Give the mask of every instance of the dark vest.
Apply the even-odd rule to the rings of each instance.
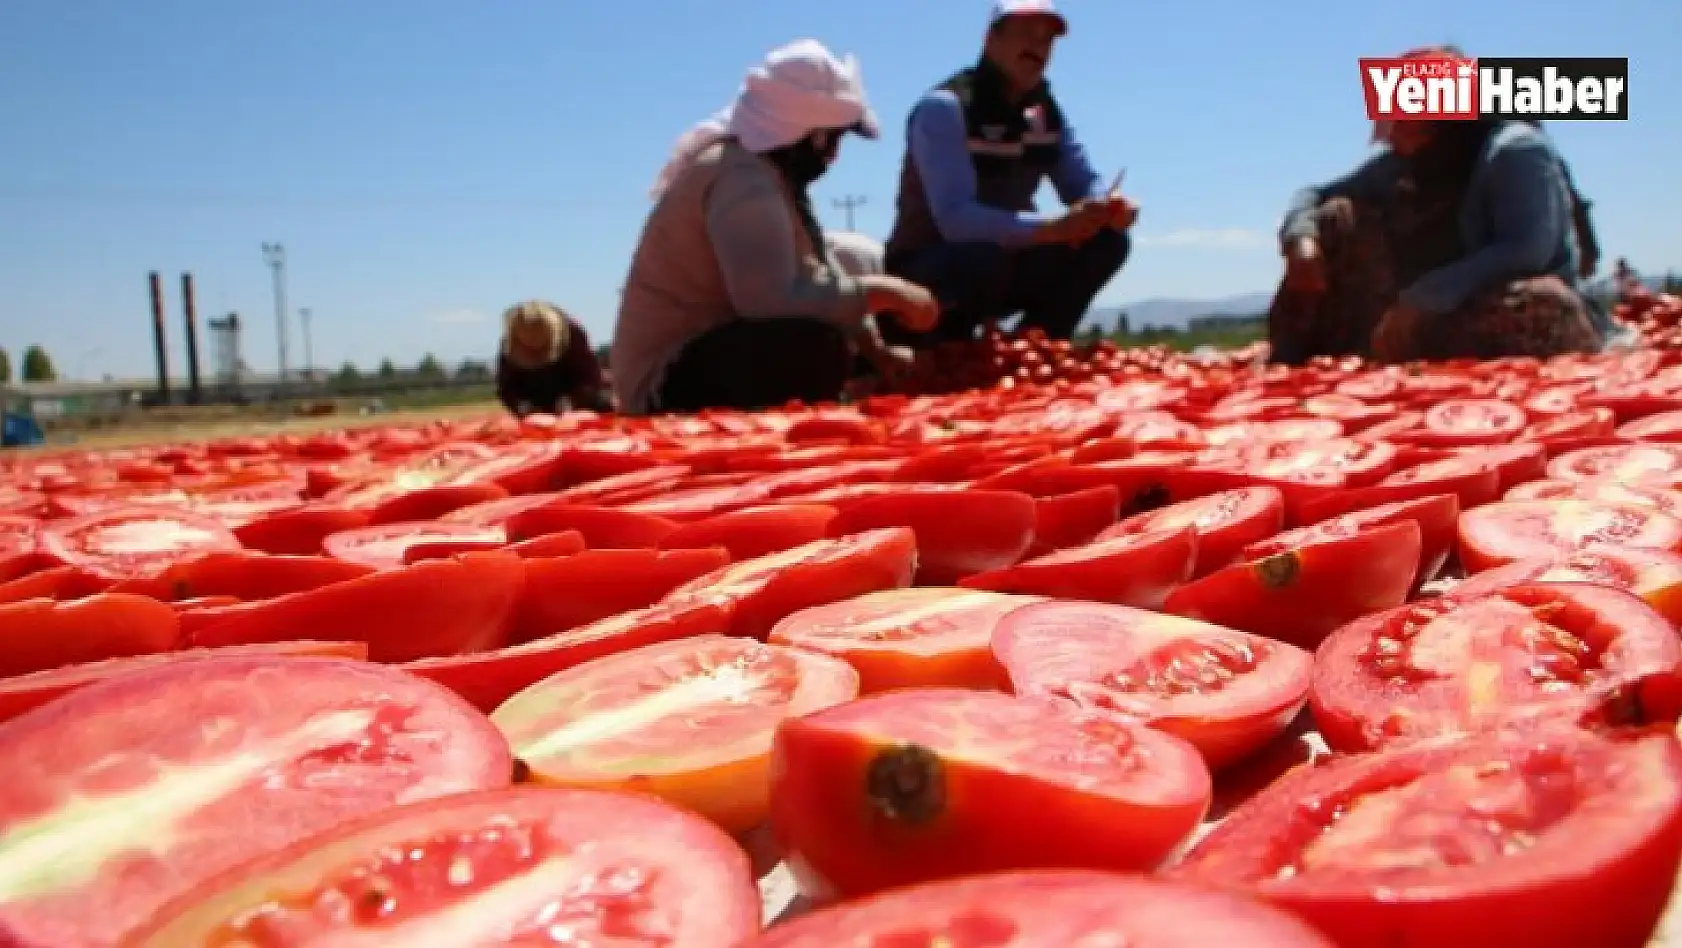
[[[963,109],[966,127],[966,143],[977,181],[977,197],[981,203],[1011,211],[1033,210],[1035,193],[1058,161],[1066,122],[1059,106],[1044,84],[1024,100],[1013,104],[1006,95],[1003,79],[987,63],[960,71],[935,88],[953,92]],[[891,258],[943,241],[929,209],[920,176],[908,152],[903,160],[895,226],[886,246]]]

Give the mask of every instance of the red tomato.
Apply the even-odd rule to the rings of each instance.
[[[362,660],[367,657],[367,646],[362,643],[298,641],[294,642],[211,649],[188,649],[127,657],[57,667],[50,670],[0,679],[0,721],[5,721],[78,689],[122,675],[149,668],[181,661],[251,654],[266,655],[333,657]]]
[[[1101,531],[1115,523],[1120,511],[1120,493],[1112,483],[1035,499],[1035,524],[1033,541],[1027,555],[1034,556],[1091,542]]]
[[[541,681],[511,697],[490,716],[537,783],[560,786],[649,792],[705,815],[735,833],[761,824],[767,814],[771,739],[779,721],[834,706],[857,696],[859,677],[848,664],[828,656],[725,636],[705,635],[620,652],[579,665]]]
[[[1013,566],[967,577],[959,584],[966,587],[1018,594],[1089,600],[1150,608],[1159,608],[1172,589],[1190,579],[1197,555],[1197,533],[1192,526],[1152,533],[1125,535],[1055,552]]]
[[[917,581],[922,585],[949,584],[965,576],[1009,565],[1020,559],[1032,542],[1035,524],[1035,500],[1026,494],[1003,491],[904,491],[864,500],[842,509],[830,525],[831,536],[842,536],[878,528],[909,527],[917,539]]]
[[[39,598],[0,606],[0,678],[39,672],[63,666],[170,650],[176,645],[181,630],[175,610],[156,600],[134,595],[102,594],[63,603]]]
[[[1124,607],[1076,602],[1052,602],[1019,608],[1002,619],[992,647],[1018,695],[1048,695],[1071,699],[1082,706],[1122,713],[1192,743],[1214,770],[1235,762],[1284,732],[1307,698],[1311,659],[1307,652],[1286,644],[1188,619]]]
[[[234,529],[235,536],[247,548],[274,554],[291,555],[320,555],[324,538],[334,533],[365,527],[368,523],[368,512],[315,503],[298,505],[260,516]]]
[[[1505,494],[1504,500],[1511,501],[1560,500],[1570,499],[1592,501],[1603,501],[1652,507],[1673,515],[1682,515],[1682,492],[1659,485],[1625,484],[1614,481],[1573,481],[1542,479],[1519,484]]]
[[[1598,544],[1669,550],[1682,547],[1682,520],[1649,506],[1569,499],[1546,501],[1512,501],[1493,504],[1464,512],[1459,519],[1458,544],[1460,561],[1470,573],[1519,560],[1568,554]]]
[[[76,566],[59,566],[35,571],[0,585],[0,603],[14,603],[37,599],[54,599],[61,600],[81,598],[109,589],[113,584],[111,579]]]
[[[396,568],[425,557],[411,557],[410,549],[442,543],[457,544],[493,549],[506,543],[507,537],[502,528],[443,523],[436,521],[417,521],[401,523],[390,523],[339,532],[325,538],[321,544],[327,555],[342,561],[376,569]]]
[[[1317,538],[1342,536],[1376,527],[1411,521],[1420,528],[1421,551],[1413,585],[1415,589],[1434,578],[1443,567],[1453,547],[1460,510],[1457,498],[1449,493],[1386,504],[1345,514],[1308,526],[1284,532],[1249,546],[1242,551],[1241,559],[1253,561],[1301,546]]]
[[[151,574],[188,555],[202,552],[240,550],[240,541],[218,520],[186,511],[135,506],[114,508],[46,525],[41,534],[42,549],[62,562],[111,578]]]
[[[1331,631],[1354,618],[1400,605],[1406,600],[1421,559],[1421,535],[1417,523],[1407,521],[1363,530],[1351,525],[1309,537],[1303,545],[1275,552],[1256,560],[1238,563],[1172,591],[1163,607],[1167,611],[1313,649]]]
[[[1564,480],[1610,480],[1625,483],[1648,481],[1673,481],[1682,476],[1682,445],[1642,443],[1583,448],[1563,454],[1550,461],[1547,468],[1548,477]]]
[[[392,806],[463,791],[507,786],[513,767],[507,749],[489,723],[447,691],[403,673],[353,661],[271,657],[207,659],[166,664],[82,688],[0,727],[0,757],[11,764],[0,797],[0,867],[11,881],[0,898],[0,929],[12,945],[55,947],[117,944],[164,903],[244,862],[345,820]]]
[[[777,621],[801,609],[909,585],[917,554],[915,537],[908,528],[888,528],[816,542],[779,553],[731,564],[676,588],[667,598],[672,601],[708,600],[728,602],[731,615],[730,633],[763,640]]]
[[[681,585],[726,566],[731,560],[723,547],[671,550],[589,550],[567,557],[529,560],[526,565],[526,578],[515,615],[512,636],[514,643],[529,641],[601,621],[621,613],[652,605]]]
[[[767,641],[829,654],[849,662],[861,675],[860,693],[869,694],[907,687],[999,688],[1003,683],[991,650],[994,631],[1001,617],[1036,598],[973,590],[937,587],[887,590],[801,610],[775,624]]]
[[[211,552],[173,564],[154,576],[120,583],[112,588],[113,593],[132,591],[166,600],[181,600],[227,597],[251,601],[267,599],[361,577],[373,571],[372,567],[343,560],[317,556],[289,556],[241,551],[237,552]]]
[[[806,891],[853,896],[907,884],[1012,868],[1088,868],[1142,871],[1155,867],[1195,829],[1211,801],[1211,777],[1195,749],[1178,738],[1143,727],[1120,715],[1083,709],[1069,702],[958,690],[908,689],[867,697],[816,714],[787,718],[777,732],[772,773],[772,824],[779,842]]]
[[[1510,441],[1529,423],[1525,411],[1517,405],[1497,399],[1459,398],[1437,402],[1423,413],[1423,429],[1414,436],[1415,442],[1449,445],[1494,444]]]
[[[203,611],[190,626],[182,619],[191,644],[205,647],[282,642],[305,636],[367,643],[372,661],[397,662],[476,651],[503,645],[526,576],[524,562],[510,553],[468,554],[449,560],[432,560],[265,601]]]
[[[510,539],[519,540],[566,531],[576,531],[582,534],[588,547],[595,549],[645,549],[658,547],[661,541],[680,526],[675,522],[662,517],[613,508],[572,505],[546,505],[513,514],[507,518],[505,528]]]
[[[1471,945],[1505,948],[1641,948],[1661,916],[1682,851],[1682,748],[1671,734],[1618,741],[1573,728],[1544,732],[1494,733],[1468,740],[1427,741],[1397,751],[1344,758],[1289,773],[1236,810],[1192,851],[1173,878],[1246,892],[1285,908],[1324,932],[1341,948]]]
[[[1596,545],[1558,558],[1522,560],[1475,574],[1457,585],[1446,594],[1458,598],[1482,597],[1512,586],[1533,583],[1591,583],[1625,590],[1639,597],[1675,625],[1682,626],[1682,556],[1674,552],[1627,547]]]
[[[823,539],[837,512],[832,507],[810,504],[789,504],[743,508],[685,524],[665,534],[657,545],[666,549],[725,548],[732,560],[744,560],[780,552]]]
[[[1561,708],[1566,715],[1579,715],[1611,693],[1653,675],[1682,671],[1682,645],[1669,622],[1635,597],[1615,588],[1578,584],[1513,585],[1480,598],[1458,596],[1412,604],[1349,624],[1328,638],[1316,655],[1311,702],[1322,735],[1335,750],[1364,750],[1406,740],[1485,729],[1516,714],[1537,714]]]
[[[1284,501],[1279,491],[1274,487],[1260,486],[1222,491],[1132,516],[1100,534],[1098,538],[1104,540],[1119,536],[1194,528],[1197,536],[1197,553],[1193,576],[1201,577],[1230,564],[1244,547],[1278,533],[1284,527]]]
[[[760,930],[759,899],[747,858],[734,841],[703,820],[645,797],[580,791],[513,789],[465,794],[403,806],[349,823],[227,873],[167,906],[125,944],[138,948],[208,948],[226,944],[299,945],[369,940],[412,948],[642,942],[675,948],[734,948]],[[328,905],[356,906],[340,912],[322,908]]]
[[[833,948],[856,945],[912,948],[916,946],[1063,948],[1148,945],[1152,948],[1207,948],[1224,945],[1246,948],[1335,948],[1322,936],[1288,915],[1230,895],[1114,874],[1065,870],[1003,873],[975,876],[905,888],[819,910],[775,926],[744,948]]]

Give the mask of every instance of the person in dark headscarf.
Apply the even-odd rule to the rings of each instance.
[[[823,231],[812,206],[808,188],[829,169],[849,132],[873,139],[879,133],[853,59],[838,59],[818,42],[805,39],[777,49],[749,73],[734,105],[684,135],[653,189],[655,201],[631,262],[614,336],[611,362],[623,411],[630,414],[775,407],[791,400],[826,401],[839,399],[860,355],[890,371],[893,362],[910,360],[909,352],[886,345],[874,321],[877,314],[888,313],[909,330],[925,331],[935,324],[939,309],[926,289],[858,261],[861,242],[833,239]]]
[[[1468,357],[1537,356],[1597,351],[1604,342],[1580,291],[1581,263],[1573,191],[1559,156],[1538,126],[1522,121],[1480,119],[1471,121],[1414,121],[1378,124],[1373,135],[1382,148],[1348,175],[1295,195],[1280,234],[1287,271],[1267,317],[1275,362],[1295,365],[1315,356],[1357,354],[1387,362]],[[1408,57],[1438,56],[1459,51],[1439,48],[1409,52]]]

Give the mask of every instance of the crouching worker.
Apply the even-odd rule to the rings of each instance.
[[[812,39],[773,50],[764,63],[751,69],[734,105],[681,138],[672,159],[656,181],[654,199],[627,277],[611,355],[624,412],[691,412],[707,408],[760,409],[794,401],[833,401],[841,396],[860,353],[874,360],[890,359],[873,316],[887,313],[912,332],[930,329],[938,315],[931,295],[913,283],[883,273],[856,241],[831,241],[818,223],[808,189],[834,162],[848,132],[874,139],[879,132],[853,59],[840,60]],[[836,243],[853,243],[850,268],[839,259]]]
[[[505,330],[496,370],[497,398],[518,418],[534,413],[561,413],[573,409],[611,411],[613,407],[601,366],[582,326],[553,303],[529,300],[509,308],[504,315]]]

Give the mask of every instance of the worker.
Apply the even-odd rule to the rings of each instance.
[[[504,314],[504,333],[496,369],[497,398],[518,418],[535,413],[562,413],[574,409],[609,411],[613,406],[601,367],[584,327],[553,303],[535,300],[512,305]]]
[[[733,105],[683,136],[653,188],[654,203],[632,259],[619,312],[611,360],[626,413],[687,412],[710,408],[760,409],[798,400],[810,403],[837,400],[852,374],[856,355],[884,363],[897,357],[879,332],[875,317],[886,313],[911,332],[929,329],[938,317],[933,297],[921,287],[883,272],[867,246],[827,236],[816,217],[808,189],[835,161],[846,134],[875,139],[879,132],[854,58],[840,59],[813,39],[781,46],[750,71]]]
[[[1048,0],[999,0],[993,7],[981,58],[925,94],[909,113],[907,154],[902,162],[895,224],[886,245],[887,270],[930,288],[942,306],[940,327],[923,342],[973,338],[977,330],[1020,312],[1017,330],[1038,329],[1054,339],[1069,339],[1092,302],[1127,260],[1137,207],[1119,194],[1120,177],[1101,177],[1044,79],[1056,42],[1068,32],[1068,23]],[[1058,215],[1036,213],[1034,197],[1048,178],[1067,209]]]
[[[1273,362],[1296,365],[1316,355],[1362,354],[1386,362],[1467,357],[1536,356],[1598,351],[1604,342],[1579,288],[1582,268],[1576,226],[1575,200],[1561,159],[1539,127],[1526,121],[1482,120],[1379,122],[1373,131],[1378,150],[1352,172],[1327,184],[1305,189],[1294,197],[1280,232],[1286,272],[1268,315]],[[1440,47],[1403,54],[1407,57],[1459,55],[1458,51]]]

